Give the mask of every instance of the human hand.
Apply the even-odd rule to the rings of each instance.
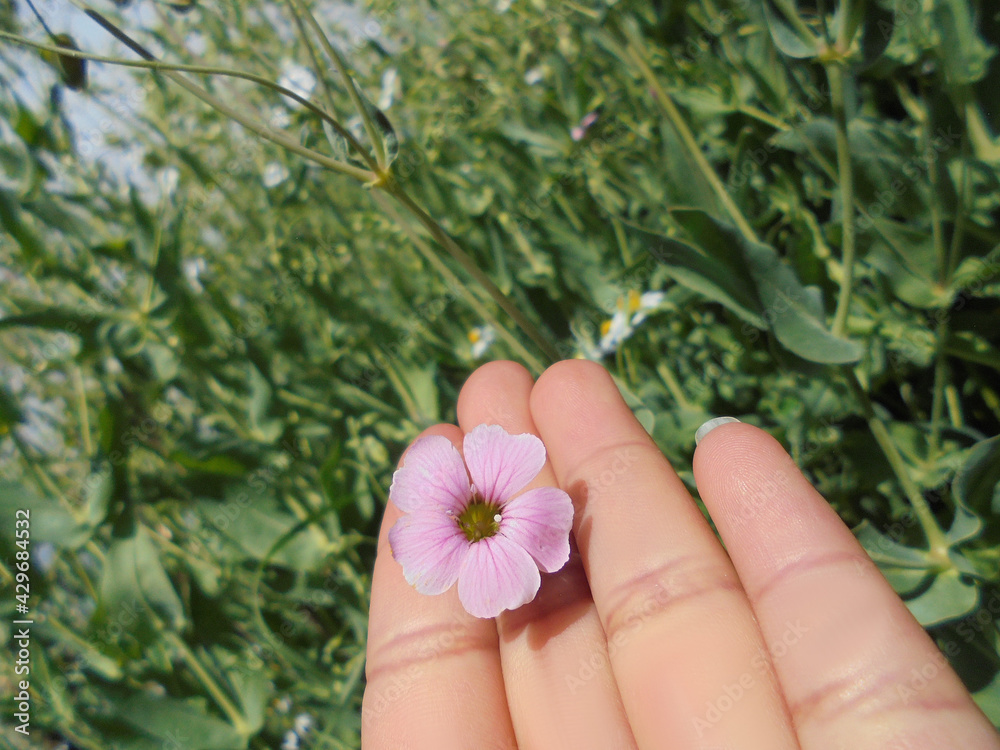
[[[461,450],[463,433],[482,423],[499,424],[511,433],[533,432],[544,440],[550,461],[530,486],[560,486],[572,495],[574,551],[562,571],[545,576],[535,601],[492,620],[475,619],[462,608],[454,587],[441,596],[421,596],[406,583],[386,538],[401,512],[390,503],[382,525],[372,591],[362,732],[364,750],[526,750],[563,748],[705,750],[1000,750],[1000,739],[948,663],[840,519],[771,436],[746,424],[723,424],[702,440],[693,460],[698,490],[726,547],[719,542],[679,478],[628,409],[604,368],[582,360],[556,363],[535,383],[521,366],[501,361],[480,367],[463,386],[458,405],[459,427],[441,424],[423,433],[445,435]]]

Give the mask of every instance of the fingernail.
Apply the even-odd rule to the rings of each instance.
[[[723,416],[711,419],[702,424],[695,433],[696,446],[701,442],[710,431],[723,424],[735,422],[740,422],[737,418]]]

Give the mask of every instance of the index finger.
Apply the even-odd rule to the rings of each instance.
[[[390,500],[382,523],[372,585],[366,669],[367,680],[362,709],[362,746],[364,750],[398,750],[402,748],[434,750],[462,750],[473,747],[495,750],[517,750],[506,700],[495,622],[469,616],[459,601],[455,587],[438,596],[421,595],[407,583],[388,543],[388,531],[402,514]],[[441,425],[427,429],[422,435],[445,435],[461,450],[462,432],[453,425]]]

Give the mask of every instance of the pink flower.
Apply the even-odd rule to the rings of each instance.
[[[389,498],[405,513],[388,533],[394,558],[401,564],[405,579],[422,594],[442,594],[458,581],[458,595],[465,609],[476,617],[489,618],[533,600],[540,585],[540,570],[550,573],[559,570],[569,558],[569,536],[573,515],[572,501],[563,490],[545,486],[516,495],[541,471],[547,457],[542,442],[532,434],[511,435],[498,425],[479,425],[464,437],[465,462],[450,440],[442,436],[427,436],[413,443],[403,466],[395,472]]]
[[[577,141],[582,140],[588,129],[598,120],[598,113],[594,111],[589,112],[583,117],[578,125],[573,127],[570,132],[572,140]]]

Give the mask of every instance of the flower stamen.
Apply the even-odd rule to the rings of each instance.
[[[476,542],[493,536],[498,532],[501,519],[498,505],[479,499],[473,499],[457,518],[457,524],[470,542]]]

